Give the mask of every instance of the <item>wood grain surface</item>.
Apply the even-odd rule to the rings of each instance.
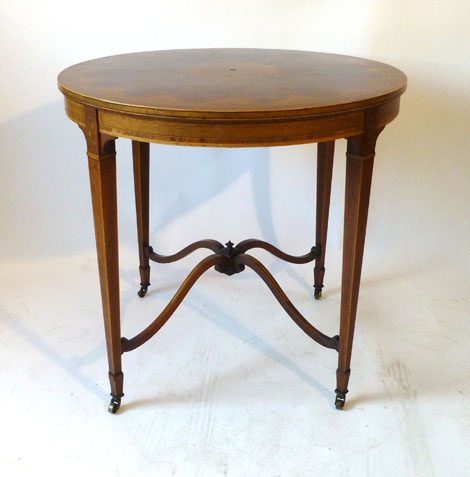
[[[346,108],[351,110],[351,102],[362,107],[372,104],[379,99],[402,93],[406,84],[406,76],[394,67],[374,61],[340,55],[304,51],[247,49],[192,49],[186,50],[166,50],[119,55],[87,61],[68,68],[59,75],[58,81],[60,90],[72,99],[91,105],[150,114],[175,113],[180,116],[188,112],[203,112],[207,115],[223,112],[275,112],[279,114],[286,110],[299,110],[337,111]]]

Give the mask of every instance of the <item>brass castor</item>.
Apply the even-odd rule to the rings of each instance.
[[[112,398],[108,407],[108,412],[114,414],[119,410],[121,403],[121,398],[117,398],[113,397]]]
[[[342,410],[344,406],[346,397],[345,394],[337,392],[336,395],[335,402],[335,406],[337,410]]]
[[[141,286],[141,287],[137,294],[138,294],[139,297],[143,298],[146,294],[148,290],[148,286]]]
[[[320,299],[322,295],[322,291],[323,285],[319,286],[315,286],[314,289],[314,296],[316,300]]]

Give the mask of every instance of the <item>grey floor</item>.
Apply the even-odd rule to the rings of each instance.
[[[366,254],[348,398],[344,412],[334,410],[336,353],[312,342],[284,313],[261,280],[252,271],[230,278],[211,272],[204,276],[162,331],[143,347],[123,357],[126,390],[121,410],[114,416],[106,411],[108,400],[107,368],[95,254],[91,253],[23,263],[18,261],[4,263],[0,270],[0,364],[2,435],[0,450],[0,475],[54,475],[251,476],[468,476],[470,440],[470,388],[468,275],[463,264],[424,263],[420,266],[372,252]],[[130,337],[143,328],[165,306],[198,257],[189,258],[175,265],[154,266],[151,291],[144,300],[136,296],[138,278],[135,266],[135,250],[121,250],[123,336]],[[329,266],[323,300],[313,301],[310,266],[289,266],[259,253],[299,309],[327,334],[337,334],[340,295],[339,266]],[[339,258],[333,250],[328,259],[335,264]]]

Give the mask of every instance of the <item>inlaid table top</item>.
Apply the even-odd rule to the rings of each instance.
[[[167,50],[126,54],[102,58],[84,62],[66,69],[59,75],[59,88],[66,95],[89,105],[136,112],[143,114],[184,116],[189,113],[200,112],[206,117],[232,117],[242,112],[251,114],[262,113],[288,116],[290,111],[306,110],[312,113],[368,107],[401,94],[406,86],[406,77],[400,70],[382,63],[348,56],[302,51],[250,49],[189,49],[185,50]]]

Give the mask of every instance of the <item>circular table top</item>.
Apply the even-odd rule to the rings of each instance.
[[[368,107],[390,100],[402,94],[406,87],[406,76],[396,68],[379,62],[347,56],[303,51],[259,49],[190,49],[186,50],[167,50],[126,54],[97,59],[77,64],[62,71],[58,78],[59,88],[64,95],[79,102],[101,108],[119,110],[147,115],[185,117],[196,112],[206,119],[212,117],[233,117],[242,113],[246,116],[262,113],[267,116],[291,115],[300,110],[310,114],[342,111]]]

